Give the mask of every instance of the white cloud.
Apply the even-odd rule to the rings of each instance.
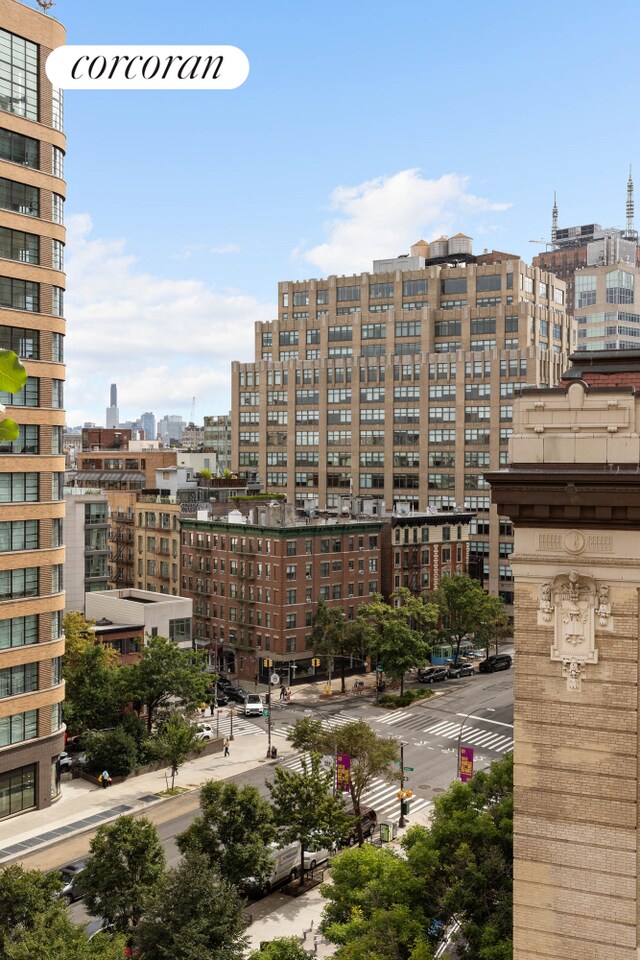
[[[352,187],[341,186],[332,191],[330,208],[337,213],[326,225],[327,241],[308,248],[302,243],[293,252],[294,258],[304,260],[321,270],[324,274],[358,272],[371,269],[372,260],[390,257],[409,252],[410,246],[419,239],[431,240],[442,234],[461,232],[472,234],[474,228],[480,231],[481,223],[477,222],[478,215],[506,210],[511,204],[493,202],[468,192],[469,178],[454,173],[446,174],[437,179],[425,179],[418,168],[404,170],[391,176],[383,176]]]
[[[117,382],[121,419],[134,419],[144,410],[153,410],[159,416],[169,413],[189,414],[192,398],[196,395],[196,415],[199,422],[205,414],[225,413],[229,408],[231,360],[253,360],[254,322],[273,319],[276,307],[236,291],[219,290],[200,280],[171,280],[140,272],[123,239],[93,238],[91,218],[85,213],[69,218],[67,252],[67,382],[66,395],[67,421],[71,426],[89,420],[103,423],[110,382]]]
[[[235,243],[226,243],[218,246],[213,247],[210,252],[216,254],[225,254],[236,253],[240,251],[240,246]]]

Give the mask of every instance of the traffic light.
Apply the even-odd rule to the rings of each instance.
[[[314,667],[319,667],[321,664],[321,660],[318,658],[313,658],[311,661],[311,665]]]
[[[268,669],[273,667],[273,660],[271,659],[264,659],[263,661],[263,665],[265,669]]]

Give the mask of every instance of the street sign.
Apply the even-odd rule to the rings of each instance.
[[[280,680],[280,676],[276,673],[273,673],[270,678],[270,683],[275,686],[275,685],[279,684]]]
[[[333,769],[334,761],[333,757],[327,756],[322,756],[320,764],[321,769],[325,770],[325,771]]]
[[[464,783],[469,781],[473,777],[474,755],[474,750],[470,747],[461,747],[459,759],[459,770],[460,780]]]
[[[405,766],[404,765],[403,770],[406,771],[414,772],[414,768],[410,766]]]
[[[263,716],[264,718],[268,718],[269,716],[269,711],[270,710],[267,709],[263,710]]]

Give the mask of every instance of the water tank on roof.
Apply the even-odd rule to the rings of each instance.
[[[432,258],[447,257],[449,250],[449,242],[447,237],[441,237],[436,240],[432,241],[429,246],[429,257]]]
[[[472,238],[460,233],[448,239],[448,254],[472,254]]]

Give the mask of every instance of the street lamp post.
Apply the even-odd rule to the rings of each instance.
[[[266,693],[267,716],[267,723],[268,741],[267,758],[271,757],[272,744],[271,737],[271,693],[270,691]]]
[[[406,824],[404,812],[404,784],[405,780],[404,771],[404,748],[407,744],[405,741],[399,741],[400,751],[400,791],[401,795],[400,800],[400,816],[398,824],[399,828],[404,828]]]
[[[460,779],[461,755],[461,742],[463,729],[468,719],[476,714],[472,711],[466,715],[461,724],[457,741],[457,774],[456,779]],[[495,712],[494,708],[486,708],[485,712]]]

